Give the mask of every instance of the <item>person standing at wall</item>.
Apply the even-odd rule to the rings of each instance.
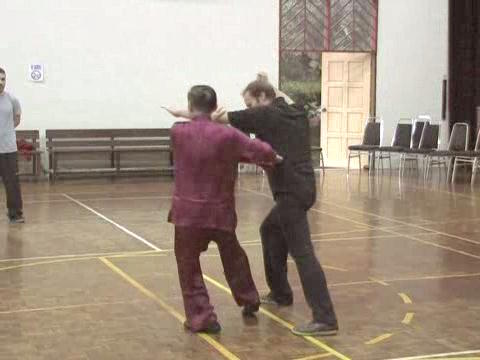
[[[5,187],[7,202],[8,216],[10,223],[24,223],[23,210],[23,206],[19,178],[17,174],[17,148],[15,128],[20,124],[21,116],[21,109],[19,101],[11,94],[5,91],[6,83],[6,73],[4,69],[0,68],[0,173]]]

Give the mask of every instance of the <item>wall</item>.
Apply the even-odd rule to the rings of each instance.
[[[376,112],[384,119],[385,131],[383,140],[384,144],[390,144],[396,124],[400,118],[411,117],[421,114],[429,114],[437,121],[441,120],[442,98],[442,82],[448,71],[448,0],[379,0],[379,19],[378,38]],[[447,121],[442,121],[442,145],[446,146],[447,133],[448,129]]]
[[[23,129],[70,128],[93,128],[166,127],[172,125],[173,119],[161,110],[161,105],[186,107],[186,94],[190,86],[199,83],[208,83],[218,90],[220,103],[230,108],[244,107],[239,93],[260,69],[270,73],[273,82],[277,83],[278,63],[278,2],[266,0],[76,0],[2,1],[2,39],[0,43],[0,66],[7,70],[7,89],[19,98],[23,107]],[[44,63],[46,80],[43,84],[27,82],[27,66],[36,62]]]

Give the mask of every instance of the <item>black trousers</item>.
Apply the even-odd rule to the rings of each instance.
[[[10,217],[23,216],[23,205],[19,178],[17,174],[18,169],[17,158],[17,152],[12,153],[0,153],[0,174],[5,188],[7,201],[8,216]]]
[[[335,312],[328,290],[325,276],[322,268],[314,253],[307,216],[308,209],[295,197],[288,194],[277,196],[275,205],[263,222],[260,231],[262,240],[265,270],[267,283],[275,300],[281,303],[290,303],[293,299],[293,294],[287,278],[287,257],[289,253],[296,263],[305,297],[312,310],[314,320],[332,325],[337,323]]]

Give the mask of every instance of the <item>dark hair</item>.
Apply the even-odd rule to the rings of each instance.
[[[6,73],[4,69],[2,68],[0,68],[0,74],[5,74],[6,76]]]
[[[216,110],[217,106],[217,96],[215,91],[212,87],[205,85],[198,85],[191,88],[188,94],[188,99],[191,109],[195,111],[199,111],[203,113],[209,114]]]
[[[261,96],[263,92],[267,98],[273,100],[277,97],[276,96],[275,90],[271,84],[267,82],[257,80],[252,82],[247,86],[243,92],[244,96],[247,92],[252,96],[257,99]]]

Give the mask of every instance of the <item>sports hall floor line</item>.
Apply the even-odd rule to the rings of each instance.
[[[314,239],[312,236],[312,242],[315,243],[329,242],[344,241],[360,240],[371,239],[380,239],[395,238],[399,236],[394,234],[387,235],[389,234],[386,234],[382,235],[378,235],[364,236],[354,237],[336,238]],[[256,240],[258,241],[247,241],[241,242],[242,247],[243,246],[250,246],[261,245],[261,241]],[[424,232],[416,235],[428,235],[433,234],[430,232]]]
[[[108,197],[100,198],[84,199],[91,202],[106,201],[114,201],[135,200],[148,200],[167,199],[171,199],[171,196],[154,196],[150,197],[144,196],[139,196],[137,197]],[[39,200],[25,201],[22,203],[27,204],[32,204],[53,203],[66,203],[71,202],[71,200],[65,199],[59,199],[57,200]]]
[[[451,360],[457,359],[468,360],[476,360],[480,359],[480,357],[468,358],[451,358],[452,356],[473,355],[480,354],[480,350],[469,350],[467,351],[453,352],[447,353],[431,354],[415,356],[389,359],[387,360],[417,360],[438,359],[442,359],[442,358],[446,360],[447,358]]]
[[[438,244],[433,242],[420,239],[408,234],[403,234],[392,230],[384,229],[379,229],[378,227],[374,226],[358,221],[342,216],[332,214],[328,212],[320,210],[316,208],[312,208],[309,210],[323,214],[327,216],[335,218],[359,225],[365,226],[371,229],[381,231],[401,237],[410,239],[420,243],[443,249],[449,251],[469,257],[474,258],[480,260],[480,256],[472,254],[468,252],[460,250],[450,247]],[[269,198],[272,200],[271,196],[264,193],[249,189],[241,188],[245,191],[257,194],[257,195]],[[355,210],[358,212],[363,212]]]
[[[459,198],[462,200],[471,200],[469,201],[480,199],[480,197],[476,196],[472,193],[469,195],[461,193],[445,190],[428,187],[423,187],[415,185],[409,184],[411,185],[405,185],[405,189],[419,190],[444,194],[455,198]]]
[[[452,278],[450,277],[462,277],[475,276],[480,275],[480,274],[456,274],[456,275],[434,276],[430,276],[419,278],[394,279],[391,280],[394,281],[403,281],[427,279]],[[157,249],[157,251],[145,252],[130,252],[133,254],[127,253],[123,253],[124,255],[117,254],[119,255],[117,256],[142,256],[142,253],[147,256],[150,255],[154,255],[156,256],[161,254],[154,254],[158,252],[159,251]],[[404,236],[403,234],[399,234],[398,236]],[[351,219],[347,219],[345,220],[352,221]],[[410,315],[407,313],[406,318]],[[375,229],[375,227],[371,227],[371,229]],[[365,226],[371,226],[366,224],[365,224]],[[390,280],[385,280],[388,281]]]
[[[64,197],[72,201],[78,205],[93,213],[104,220],[126,233],[132,237],[140,241],[152,249],[159,251],[163,251],[160,248],[153,244],[148,241],[142,237],[132,232],[123,226],[117,223],[90,207],[86,205],[80,201],[73,198],[66,194],[62,194]]]
[[[19,258],[3,259],[0,260],[0,263],[30,261],[37,260],[60,259],[76,258],[89,257],[105,257],[126,255],[128,254],[132,256],[135,255],[155,253],[159,252],[155,250],[148,250],[144,251],[114,252],[96,253],[74,254],[45,256]],[[165,252],[167,250],[162,250]]]
[[[325,354],[320,354],[308,356],[307,357],[297,358],[293,360],[315,360],[327,358],[332,356],[332,354],[328,353],[323,353]]]
[[[156,251],[148,253],[129,253],[114,255],[108,257],[87,257],[71,259],[63,259],[55,261],[47,261],[3,268],[0,268],[0,271],[16,269],[21,267],[34,266],[63,263],[73,260],[77,261],[96,260],[100,260],[111,269],[121,276],[128,282],[150,298],[153,299],[172,315],[178,319],[177,314],[170,311],[173,308],[168,305],[156,295],[152,298],[153,293],[142,285],[130,275],[127,274],[117,266],[112,263],[109,259],[131,257],[160,256],[167,256],[167,254]],[[82,304],[30,309],[22,309],[0,312],[0,315],[42,311],[52,311],[65,310],[90,306],[97,306],[130,303],[132,302],[117,302],[113,303],[102,303]],[[312,337],[305,337],[304,339],[328,352],[320,355],[332,355],[340,359],[348,359],[334,349]],[[260,312],[276,322],[289,329],[293,328],[293,324],[288,322],[265,309],[261,307]],[[394,333],[388,333],[379,336],[369,341],[365,342],[366,345],[375,345],[392,337]],[[204,279],[220,289],[231,295],[230,289],[205,274]],[[413,318],[414,313],[407,313],[402,323],[408,326]],[[400,293],[399,295],[407,305],[413,303],[406,294]],[[353,282],[349,284],[362,284],[366,282]],[[229,350],[221,349],[219,350],[222,354]],[[227,359],[232,359],[231,355],[227,354]],[[369,281],[378,283],[380,281]]]
[[[415,228],[426,231],[429,231],[436,234],[441,235],[471,243],[475,244],[480,245],[480,242],[466,238],[451,234],[439,231],[433,229],[429,229],[422,226],[402,221],[383,216],[361,210],[357,210],[357,209],[346,206],[340,205],[324,200],[319,201],[327,205],[354,212],[384,220],[397,223],[401,225],[407,226]]]
[[[325,344],[314,337],[308,336],[302,338],[306,340],[336,357],[343,360],[348,360],[349,358],[342,354],[337,351],[331,347]],[[283,319],[262,307],[261,306],[259,312],[263,314],[273,320],[290,330],[294,327],[294,325]],[[229,294],[231,294],[231,290],[227,287],[219,282],[204,274],[204,279],[208,282],[224,291]]]
[[[106,258],[99,258],[99,260],[111,270],[122,278],[127,282],[138,290],[146,296],[154,301],[158,304],[167,312],[183,324],[186,318],[165,302],[155,294],[141,284],[128,274]],[[223,345],[211,336],[207,334],[197,333],[198,336],[209,344],[228,360],[239,360],[241,359],[231,352]]]
[[[96,307],[118,305],[131,304],[142,303],[146,301],[140,300],[132,300],[130,301],[121,301],[109,302],[87,303],[79,304],[47,307],[35,308],[26,308],[14,310],[4,311],[0,311],[0,315],[6,315],[26,313],[48,311],[46,312],[53,311],[61,311],[81,308],[92,307]]]
[[[62,195],[71,200],[78,205],[95,214],[104,220],[138,240],[153,249],[158,251],[162,251],[161,249],[129,230],[123,226],[116,223],[112,220],[76,199],[66,194]],[[351,360],[348,357],[340,353],[317,339],[313,337],[302,337],[307,341],[320,348],[330,353],[339,359],[344,360]],[[279,324],[289,329],[293,328],[293,325],[265,309],[261,307],[259,311]],[[205,279],[222,290],[230,292],[230,290],[212,278],[204,274]],[[140,288],[133,284],[141,285],[132,278],[128,276],[128,274],[123,273],[120,268],[115,267],[118,274],[127,279],[124,275],[128,277],[130,283],[140,290]],[[150,297],[155,295],[145,288],[141,291],[146,295]],[[108,267],[107,262],[114,265],[107,260],[109,259],[102,258],[102,260]],[[161,304],[158,300],[162,301],[158,298],[156,301]],[[111,266],[108,266],[113,270],[115,269]],[[168,305],[161,301],[164,305]]]

